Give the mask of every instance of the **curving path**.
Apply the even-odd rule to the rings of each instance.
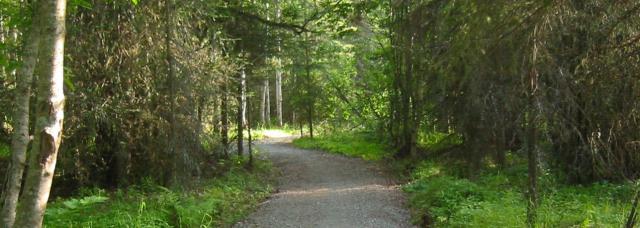
[[[290,146],[291,137],[267,138],[256,146],[272,160],[275,167],[279,168],[282,174],[278,181],[278,192],[265,202],[252,214],[244,221],[237,223],[234,227],[349,227],[411,227],[408,211],[403,206],[405,200],[401,191],[391,178],[387,176],[373,164],[357,159],[311,150],[298,149]]]

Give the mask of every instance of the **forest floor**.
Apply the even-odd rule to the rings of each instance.
[[[265,139],[258,143],[258,148],[272,160],[274,167],[280,170],[281,174],[278,180],[277,192],[244,221],[237,223],[234,227],[411,227],[409,211],[405,207],[405,198],[397,182],[377,164],[360,159],[347,157],[315,150],[297,149],[290,144],[293,138],[282,135],[273,136],[266,133]]]

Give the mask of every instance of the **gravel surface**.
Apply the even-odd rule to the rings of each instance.
[[[289,143],[292,138],[277,138],[267,139],[258,144],[258,148],[272,160],[274,165],[282,172],[278,182],[278,191],[268,200],[261,205],[247,220],[237,223],[234,227],[363,227],[412,227],[409,221],[409,213],[404,207],[405,198],[395,182],[373,163],[318,151],[293,148]]]

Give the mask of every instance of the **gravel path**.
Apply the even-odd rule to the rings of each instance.
[[[273,138],[262,141],[257,147],[269,157],[282,174],[279,178],[278,192],[260,206],[257,211],[250,215],[248,219],[237,224],[234,227],[349,227],[412,227],[409,221],[409,214],[403,205],[405,200],[401,191],[391,178],[387,176],[373,164],[357,159],[311,150],[296,149],[289,144],[290,138]]]

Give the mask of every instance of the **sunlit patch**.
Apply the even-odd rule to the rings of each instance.
[[[290,137],[291,135],[281,130],[264,130],[263,133],[264,137],[269,138],[283,138]]]
[[[399,188],[401,186],[397,185],[386,186],[380,185],[367,185],[363,186],[354,187],[346,188],[321,188],[308,190],[290,191],[285,191],[275,194],[278,195],[316,195],[332,193],[347,193],[351,192],[370,191],[393,191]]]

